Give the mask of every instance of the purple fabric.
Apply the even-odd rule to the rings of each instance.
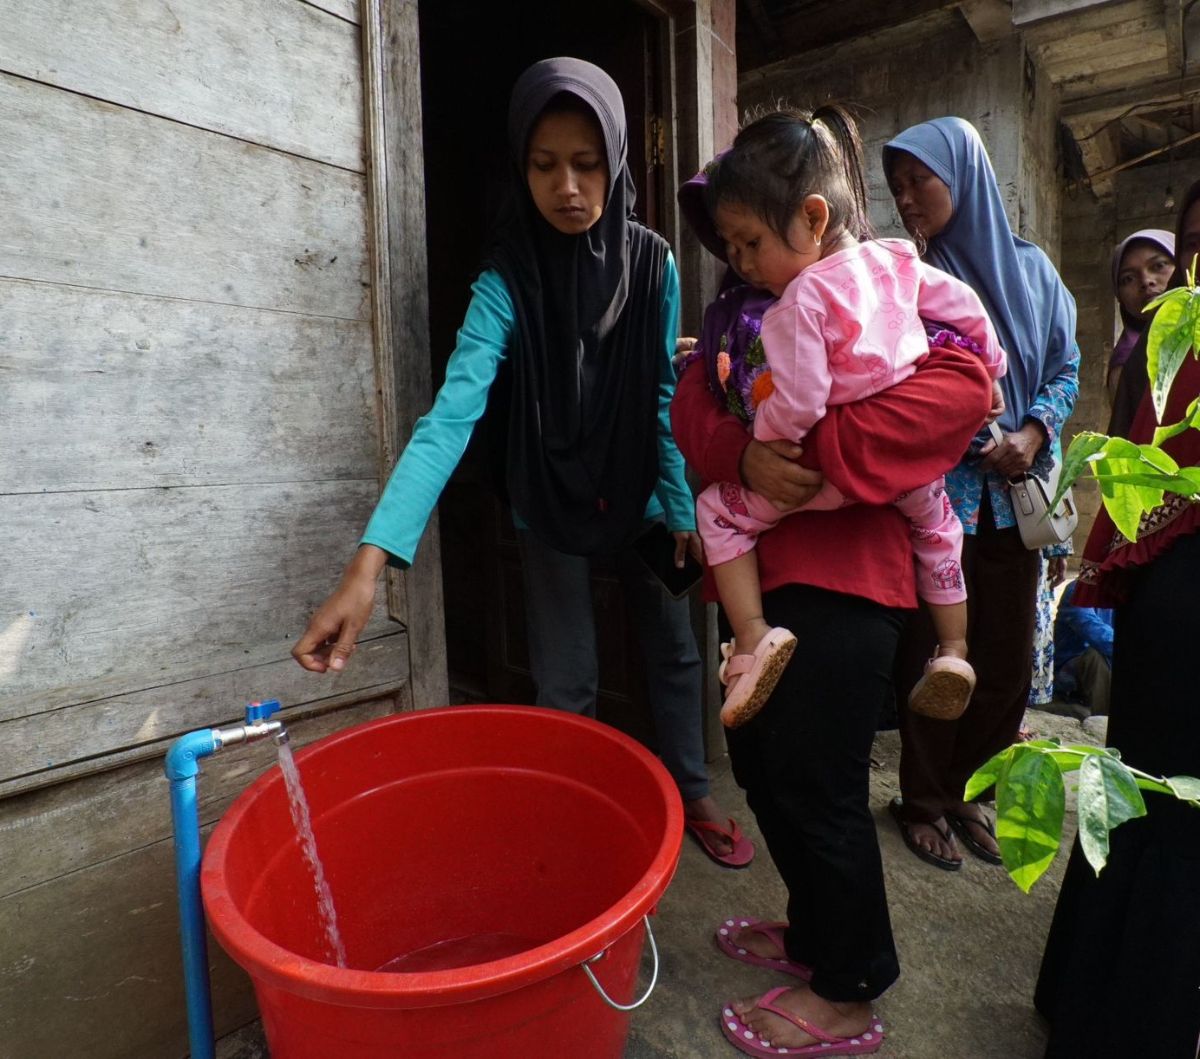
[[[697,350],[704,360],[711,390],[717,398],[744,421],[753,422],[755,405],[751,395],[754,383],[768,368],[761,338],[762,317],[776,300],[770,293],[742,283],[726,290],[706,309],[700,341]],[[720,377],[719,360],[721,352],[729,355],[729,375],[723,382]]]
[[[1142,333],[1140,330],[1133,330],[1126,326],[1114,347],[1110,358],[1108,368],[1110,372],[1115,368],[1122,367],[1126,364]]]
[[[703,246],[723,263],[727,261],[724,244],[718,235],[713,220],[708,211],[705,196],[709,174],[727,151],[723,151],[717,155],[698,173],[680,186],[676,197],[685,219]]]

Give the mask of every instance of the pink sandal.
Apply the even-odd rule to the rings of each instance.
[[[721,1011],[721,1028],[727,1039],[743,1053],[763,1059],[780,1056],[841,1056],[870,1054],[880,1050],[884,1039],[883,1026],[873,1014],[870,1028],[858,1035],[851,1037],[838,1037],[823,1030],[802,1017],[796,1016],[776,1006],[774,1002],[789,987],[777,987],[764,994],[755,1004],[758,1009],[778,1015],[816,1039],[818,1043],[795,1047],[777,1046],[746,1025],[729,1004]]]
[[[931,718],[945,720],[954,720],[961,716],[968,704],[975,687],[976,679],[974,669],[967,661],[954,657],[936,655],[925,664],[924,674],[909,694],[908,705],[913,712]]]
[[[761,920],[754,917],[738,917],[724,920],[715,931],[716,946],[726,955],[740,962],[789,974],[807,982],[811,980],[813,973],[812,968],[786,957],[783,934],[786,924]],[[783,957],[771,957],[761,956],[737,945],[734,938],[735,933],[748,931],[760,934],[768,939],[785,953]]]
[[[760,641],[752,654],[734,654],[735,643],[722,643],[721,648],[723,659],[718,671],[719,680],[726,686],[725,699],[720,713],[721,721],[726,727],[735,728],[747,722],[761,710],[772,693],[796,646],[796,637],[786,629],[778,627],[771,629]]]

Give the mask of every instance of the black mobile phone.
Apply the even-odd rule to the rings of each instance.
[[[642,561],[662,584],[666,592],[674,599],[682,599],[703,577],[703,568],[690,553],[686,554],[683,568],[676,567],[674,561],[676,541],[663,522],[655,522],[647,531],[635,540],[633,547]]]

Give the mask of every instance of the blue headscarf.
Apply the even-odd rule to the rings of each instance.
[[[1067,365],[1075,345],[1076,303],[1043,250],[1011,233],[994,172],[978,131],[966,120],[946,116],[908,128],[883,147],[883,167],[889,175],[897,150],[916,157],[950,188],[954,213],[943,231],[929,240],[925,261],[967,283],[981,298],[1008,358],[1007,375],[1001,380],[1007,407],[999,422],[1009,432],[1020,428],[1039,391]]]

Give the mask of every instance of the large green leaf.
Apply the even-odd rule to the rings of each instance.
[[[1012,745],[994,756],[977,769],[967,781],[963,797],[965,801],[971,801],[990,788],[997,785],[1010,766],[1017,747]]]
[[[1170,474],[1147,469],[1141,472],[1125,474],[1113,474],[1095,475],[1099,483],[1137,486],[1158,489],[1158,490],[1187,491],[1194,487],[1192,480],[1182,475],[1183,469],[1178,473]]]
[[[1105,865],[1109,851],[1109,831],[1129,820],[1146,814],[1145,803],[1134,776],[1127,767],[1115,759],[1101,754],[1092,754],[1085,759],[1080,769],[1078,796],[1079,835],[1083,851],[1097,875]]]
[[[1140,461],[1142,455],[1140,447],[1133,442],[1121,437],[1108,437],[1103,448],[1104,459]]]
[[[1195,428],[1200,429],[1200,397],[1190,403],[1183,419],[1174,424],[1156,429],[1152,442],[1153,446],[1160,446],[1167,440],[1184,432],[1189,429]]]
[[[1102,496],[1113,496],[1116,488],[1115,484],[1110,480],[1115,474],[1113,461],[1098,457],[1092,462],[1091,467],[1100,489]]]
[[[1147,347],[1148,373],[1151,383],[1151,392],[1157,419],[1161,422],[1171,385],[1193,342],[1194,331],[1197,321],[1196,296],[1189,290],[1186,298],[1175,298],[1163,302],[1150,325]]]
[[[1118,530],[1129,540],[1135,540],[1141,517],[1146,508],[1137,486],[1127,486],[1111,481],[1112,476],[1134,473],[1136,466],[1126,459],[1112,460],[1105,459],[1095,464],[1097,478],[1100,485],[1102,502]]]
[[[1063,466],[1060,475],[1058,491],[1051,505],[1051,511],[1057,510],[1065,492],[1081,475],[1094,455],[1102,451],[1110,440],[1106,435],[1085,431],[1075,435],[1071,442],[1063,459]]]
[[[1146,444],[1140,444],[1138,447],[1142,461],[1157,470],[1169,474],[1173,474],[1179,470],[1179,465],[1170,455],[1154,445]]]
[[[997,835],[1004,866],[1020,889],[1026,893],[1050,865],[1060,845],[1065,802],[1065,786],[1058,766],[1049,754],[1036,750],[1029,753],[1018,753],[997,787]]]

